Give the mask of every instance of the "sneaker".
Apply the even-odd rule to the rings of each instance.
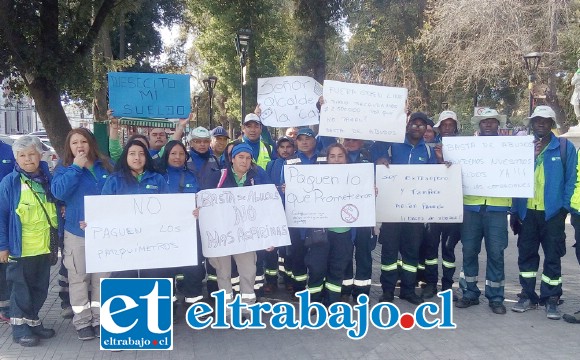
[[[518,302],[511,308],[511,310],[518,313],[522,313],[528,310],[531,310],[538,309],[538,304],[533,304],[529,298],[525,295],[521,294],[518,294],[519,298]]]
[[[493,313],[498,314],[506,314],[506,308],[502,302],[496,301],[491,301],[489,304],[489,306],[492,310]]]
[[[580,311],[578,311],[571,315],[569,314],[565,314],[564,313],[563,318],[566,322],[576,324],[580,324]]]
[[[429,298],[433,298],[437,293],[437,285],[432,283],[427,283],[424,289],[423,290],[422,296],[427,299]]]
[[[34,335],[27,335],[17,338],[13,338],[13,341],[18,344],[19,344],[24,347],[33,347],[38,345],[40,341],[38,337]]]
[[[95,335],[94,330],[92,326],[88,326],[77,330],[78,339],[84,341],[91,340],[95,338]]]
[[[399,297],[400,299],[405,300],[411,303],[411,304],[418,305],[424,302],[423,298],[422,297],[417,295],[413,292],[406,295],[401,294]]]
[[[64,308],[61,310],[61,317],[63,317],[65,319],[71,319],[74,317],[74,313],[72,308],[73,307],[69,306]]]
[[[93,326],[93,331],[96,338],[100,338],[100,325],[95,325],[97,326]]]
[[[550,319],[555,320],[559,320],[561,317],[561,313],[559,309],[558,308],[558,297],[554,296],[553,296],[548,299],[548,300],[546,304],[546,310],[547,318]]]
[[[386,291],[388,292],[383,292],[382,296],[379,299],[380,302],[393,302],[394,298],[394,293],[392,292],[390,292]]]
[[[464,298],[459,299],[455,304],[456,307],[461,308],[467,308],[474,305],[479,305],[480,303],[478,298],[476,299],[469,299],[462,297]]]

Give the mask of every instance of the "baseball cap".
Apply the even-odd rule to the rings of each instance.
[[[294,146],[294,142],[293,139],[285,136],[283,136],[277,140],[276,145],[278,146],[283,142],[288,142],[292,145]]]
[[[312,129],[308,128],[302,128],[298,130],[297,137],[301,135],[305,135],[311,137],[315,137],[315,135]]]
[[[195,139],[209,139],[210,137],[210,133],[206,128],[199,126],[201,127],[194,128],[190,133],[188,136],[187,140],[189,141]]]
[[[229,136],[226,130],[221,126],[218,126],[211,131],[211,136],[215,137],[220,136],[226,137],[229,138]]]
[[[260,119],[257,115],[253,113],[250,113],[245,116],[245,118],[243,124],[247,124],[249,122],[253,121],[261,125],[262,123]]]
[[[425,113],[419,112],[414,112],[416,113],[412,113],[409,119],[409,122],[413,121],[418,119],[423,121],[426,125],[429,125],[433,127],[434,123],[433,122]]]

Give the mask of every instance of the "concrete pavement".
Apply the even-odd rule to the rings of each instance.
[[[43,341],[39,347],[25,348],[13,343],[9,326],[5,324],[0,325],[0,360],[51,359],[256,359],[274,358],[283,359],[491,359],[576,359],[580,353],[580,326],[547,319],[543,309],[517,314],[508,309],[517,299],[516,295],[519,291],[516,238],[510,234],[509,246],[506,252],[506,305],[509,312],[505,315],[496,315],[491,312],[487,300],[482,296],[480,305],[465,309],[454,308],[454,319],[457,324],[457,330],[422,330],[415,328],[406,332],[398,327],[391,330],[379,330],[372,327],[364,339],[358,341],[350,340],[344,330],[333,330],[326,328],[319,330],[214,330],[210,329],[195,331],[189,328],[183,319],[174,328],[174,351],[127,351],[115,353],[99,350],[98,340],[83,342],[78,340],[71,321],[60,318],[60,301],[58,297],[57,270],[53,268],[51,279],[51,292],[40,314],[45,326],[54,328],[57,333],[55,338]],[[573,251],[573,228],[566,224],[568,254],[563,259],[563,271],[564,303],[561,307],[562,312],[573,312],[580,309],[580,268]],[[379,280],[380,270],[380,255],[378,247],[374,252],[373,288],[371,294],[371,304],[376,303],[381,293]],[[412,311],[415,307],[396,298],[394,302],[404,311]],[[485,280],[485,251],[480,257],[480,278]],[[454,277],[457,281],[461,259],[461,243],[456,249],[458,269]],[[288,299],[281,287],[271,298]],[[480,280],[480,288],[485,287]]]

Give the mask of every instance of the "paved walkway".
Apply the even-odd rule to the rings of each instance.
[[[39,347],[25,348],[13,343],[9,326],[5,324],[0,325],[0,360],[49,359],[235,359],[369,359],[526,359],[577,359],[580,353],[580,326],[547,319],[543,310],[529,311],[523,314],[517,314],[510,311],[504,316],[493,314],[487,305],[487,300],[482,296],[480,305],[465,309],[454,309],[454,319],[457,324],[457,330],[439,330],[425,331],[416,328],[406,332],[397,327],[392,330],[379,330],[372,327],[364,339],[357,341],[349,340],[344,330],[276,330],[210,330],[195,331],[186,326],[184,319],[175,325],[174,351],[128,351],[116,353],[101,351],[97,340],[85,342],[79,341],[70,320],[60,318],[60,304],[57,292],[56,269],[53,269],[49,296],[41,312],[45,326],[54,328],[58,334],[55,338],[43,341]],[[574,242],[572,227],[567,224],[568,253],[563,259],[564,303],[561,307],[562,312],[573,312],[580,309],[580,269],[571,246]],[[510,242],[506,254],[506,296],[508,309],[514,303],[519,293],[516,239],[510,233]],[[381,292],[379,280],[379,252],[375,251],[375,266],[371,296],[372,303],[376,302]],[[485,279],[485,253],[480,258],[480,279]],[[414,310],[407,302],[395,299],[402,311]],[[457,245],[458,264],[461,264],[461,245]]]

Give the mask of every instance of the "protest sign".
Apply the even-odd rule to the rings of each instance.
[[[404,88],[387,87],[348,83],[326,80],[324,84],[323,96],[325,101],[321,111],[319,134],[328,136],[402,143],[405,137],[406,115],[405,107],[408,91]]]
[[[86,268],[88,273],[143,269],[164,268],[197,265],[197,236],[196,221],[191,212],[195,209],[195,194],[139,194],[137,195],[85,196],[85,217],[87,224],[85,235]]]
[[[285,189],[285,207],[288,226],[302,228],[355,227],[375,226],[375,199],[374,176],[374,165],[370,163],[365,164],[331,165],[284,165]]]
[[[389,167],[383,166],[376,166],[376,185],[378,189],[378,194],[376,202],[377,222],[442,223],[461,223],[463,219],[463,199],[461,189],[461,166],[455,165],[448,168],[444,165],[390,165]]]
[[[290,238],[280,195],[273,184],[246,187],[224,188],[199,191],[197,195],[197,202],[200,208],[199,221],[203,255],[207,257],[225,256],[276,247],[290,245]]]
[[[534,189],[534,148],[532,136],[479,136],[475,137],[443,137],[443,153],[444,159],[462,167],[463,194],[496,197],[513,197],[528,198],[533,197]]]
[[[109,106],[113,111],[114,117],[161,118],[187,118],[191,112],[190,89],[190,75],[120,72],[108,72]]]
[[[258,78],[257,101],[260,105],[261,113],[261,119],[264,125],[275,127],[293,127],[310,125],[319,123],[318,116],[319,112],[316,105],[322,93],[322,87],[317,81],[312,78],[304,76],[289,76],[285,77]]]

